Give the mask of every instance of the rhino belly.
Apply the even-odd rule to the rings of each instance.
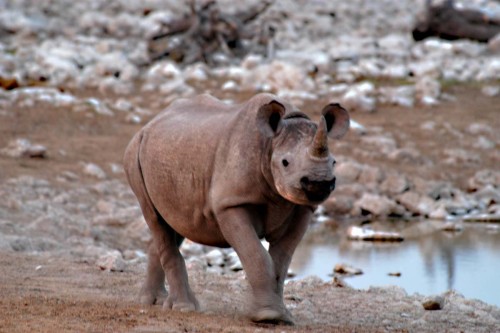
[[[227,246],[208,202],[208,197],[209,181],[207,181],[203,171],[188,170],[179,165],[179,161],[176,161],[175,165],[169,165],[166,163],[155,164],[162,166],[159,168],[155,167],[150,172],[143,170],[145,183],[148,194],[156,210],[171,227],[178,233],[184,237],[196,242],[208,245],[217,246]]]

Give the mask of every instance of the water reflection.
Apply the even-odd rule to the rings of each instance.
[[[363,270],[363,275],[345,279],[347,283],[356,288],[367,288],[371,286],[396,285],[403,287],[408,293],[418,293],[426,295],[438,294],[451,289],[456,290],[469,298],[477,298],[491,304],[500,305],[500,289],[498,285],[500,274],[500,232],[497,225],[467,225],[463,231],[456,233],[434,230],[421,237],[410,238],[401,243],[373,243],[348,240],[333,232],[311,232],[300,245],[293,259],[291,267],[300,278],[309,275],[317,275],[326,280],[330,278],[335,264],[345,263]],[[401,272],[401,277],[388,276],[394,272]]]

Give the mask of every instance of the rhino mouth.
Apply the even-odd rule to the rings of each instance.
[[[314,202],[321,202],[327,199],[330,194],[335,188],[336,177],[334,177],[330,180],[324,180],[320,181],[312,180],[307,177],[302,177],[300,181],[301,186],[302,190],[309,201]]]

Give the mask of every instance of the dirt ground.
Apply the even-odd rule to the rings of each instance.
[[[160,306],[144,307],[134,302],[146,269],[143,263],[122,272],[103,272],[92,262],[64,257],[56,257],[41,253],[0,251],[0,332],[378,332],[389,331],[408,332],[413,331],[446,332],[492,332],[500,330],[500,309],[477,301],[464,300],[453,293],[445,296],[447,302],[460,305],[449,306],[440,311],[426,311],[421,307],[421,296],[407,296],[402,290],[378,289],[363,291],[337,287],[332,283],[322,283],[312,279],[290,283],[286,288],[286,302],[296,319],[296,327],[254,325],[245,318],[246,283],[242,272],[228,277],[205,273],[198,266],[189,267],[190,279],[202,305],[203,313],[184,313],[162,310]],[[472,123],[484,123],[495,129],[500,128],[500,97],[485,97],[475,87],[455,86],[447,89],[458,100],[445,102],[437,106],[406,109],[382,105],[375,114],[354,113],[351,117],[365,126],[391,132],[402,147],[416,148],[425,157],[416,161],[388,160],[382,156],[368,155],[355,148],[364,144],[361,136],[351,133],[340,143],[334,145],[334,153],[368,163],[429,179],[447,180],[463,187],[466,180],[480,169],[498,169],[500,158],[498,149],[479,149],[474,147],[475,138],[464,130]],[[48,159],[16,159],[0,156],[0,186],[10,179],[22,175],[31,175],[51,181],[63,190],[68,186],[79,186],[56,181],[63,170],[81,174],[81,161],[98,162],[102,164],[120,163],[124,149],[131,137],[143,125],[131,124],[115,117],[90,116],[86,113],[67,112],[63,109],[36,105],[32,107],[11,109],[0,121],[0,147],[5,147],[12,138],[24,137],[48,147]],[[477,158],[455,164],[443,163],[446,158],[445,150],[458,148],[473,151]],[[435,131],[423,132],[420,126],[429,121],[435,122]],[[314,116],[318,115],[319,105],[312,105],[303,109]],[[82,176],[78,182],[83,185],[97,182],[92,177]],[[115,174],[116,179],[125,182],[123,174]],[[92,93],[72,92],[78,97]]]

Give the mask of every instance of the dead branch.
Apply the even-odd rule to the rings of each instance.
[[[432,6],[428,0],[426,6],[426,17],[417,23],[412,33],[413,37],[416,41],[422,40],[428,37],[435,36],[448,40],[465,39],[470,39],[482,42],[487,42],[496,35],[500,33],[500,23],[498,19],[490,18],[480,11],[468,9],[463,10],[459,10],[455,8],[453,0],[447,0],[442,5]]]
[[[249,51],[244,45],[244,40],[255,49],[260,49],[264,52],[271,48],[273,33],[272,27],[264,23],[259,27],[252,26],[250,30],[250,24],[254,21],[271,6],[272,1],[264,1],[240,11],[231,14],[220,11],[216,0],[206,0],[199,2],[192,0],[188,4],[190,12],[182,17],[166,23],[162,30],[150,39],[149,46],[150,60],[155,61],[166,57],[185,64],[201,61],[212,63],[214,54],[221,53],[231,57],[241,57]]]

